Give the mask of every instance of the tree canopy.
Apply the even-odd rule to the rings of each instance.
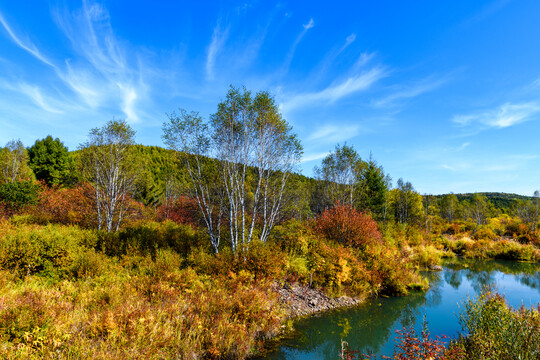
[[[43,180],[48,186],[58,186],[56,185],[71,186],[78,181],[74,162],[67,149],[64,145],[58,138],[54,139],[50,135],[43,139],[37,141],[28,149],[29,161],[29,167],[33,170],[37,180]]]

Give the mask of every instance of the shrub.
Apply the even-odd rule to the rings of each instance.
[[[459,255],[466,255],[467,252],[473,247],[474,243],[474,241],[467,237],[466,237],[456,240],[452,240],[448,239],[445,243],[445,244],[450,250]]]
[[[434,360],[443,360],[447,358],[444,355],[446,348],[440,336],[435,339],[430,338],[430,333],[424,318],[422,331],[419,335],[413,327],[396,330],[397,334],[393,358],[395,360],[423,360],[427,359]]]
[[[99,232],[97,248],[102,251],[111,256],[117,256],[124,255],[135,252],[141,254],[150,254],[154,260],[157,249],[171,249],[184,256],[187,256],[191,248],[200,245],[201,239],[198,232],[188,225],[177,224],[171,221],[167,221],[160,223],[147,221],[132,227],[125,228],[115,233]]]
[[[290,255],[286,258],[286,268],[289,278],[293,277],[294,279],[299,280],[307,281],[310,273],[309,268],[308,260],[304,257],[300,256]]]
[[[422,229],[421,229],[417,226],[412,225],[408,225],[406,228],[406,233],[407,243],[411,246],[417,246],[421,244],[422,244],[425,235]]]
[[[416,248],[414,254],[412,258],[413,263],[420,267],[427,267],[430,265],[439,265],[443,256],[445,256],[445,252],[437,249],[434,246],[430,245],[428,246],[424,246]]]
[[[309,222],[303,222],[295,219],[291,219],[282,224],[275,226],[272,237],[277,244],[279,244],[283,251],[304,255],[308,253],[311,246],[319,241],[313,231],[313,228]]]
[[[537,234],[536,233],[528,232],[530,233],[523,234],[518,236],[517,241],[522,244],[533,244],[537,246],[538,246],[539,242],[539,238]]]
[[[347,246],[352,246],[364,250],[368,247],[382,244],[382,237],[376,222],[368,214],[358,211],[350,206],[338,204],[333,208],[325,210],[317,220],[315,227],[317,231],[329,239],[336,241]]]
[[[508,306],[501,295],[488,291],[482,293],[476,300],[468,299],[465,303],[460,315],[460,323],[462,327],[462,331],[469,336],[462,337],[451,343],[449,351],[454,351],[458,349],[461,354],[460,359],[538,359],[540,352],[540,322],[539,309],[528,309],[522,306],[519,310],[515,310]]]
[[[490,257],[498,259],[516,260],[529,261],[536,260],[540,259],[540,251],[531,245],[523,245],[513,241],[509,240],[501,240],[503,241],[496,242],[492,249],[491,248]]]
[[[450,235],[454,235],[458,234],[461,230],[461,226],[457,223],[451,223],[444,232],[446,234]]]
[[[32,212],[37,222],[42,223],[56,223],[68,225],[75,224],[86,228],[95,226],[95,211],[93,205],[89,199],[85,194],[89,191],[88,184],[81,184],[74,188],[60,188],[43,186],[38,201],[38,205]]]
[[[371,274],[364,262],[359,260],[359,257],[352,248],[347,248],[340,244],[330,244],[320,241],[311,248],[308,258],[308,262],[309,268],[312,274],[312,279],[313,284],[323,287],[334,293],[339,294],[343,291],[356,295],[370,292],[377,293],[380,284],[373,284]]]
[[[285,269],[286,255],[279,251],[276,245],[270,243],[264,244],[258,241],[253,241],[245,252],[240,252],[234,255],[230,249],[226,249],[218,254],[211,254],[205,249],[200,247],[192,251],[188,258],[188,264],[201,273],[214,276],[227,276],[231,273],[237,273],[244,271],[254,275],[256,280],[263,279],[270,280],[274,280],[280,277]]]
[[[411,286],[426,288],[427,283],[412,269],[412,265],[406,254],[393,248],[383,248],[376,251],[372,252],[368,260],[367,267],[370,271],[372,277],[371,284],[378,287],[378,293],[385,295],[395,296],[406,295]]]
[[[155,264],[145,257],[142,262],[150,275],[121,268],[115,264],[101,277],[87,281],[63,281],[52,286],[36,277],[4,287],[0,306],[0,358],[4,359],[76,359],[187,359],[210,358],[243,359],[258,349],[262,339],[277,334],[281,329],[284,314],[278,305],[276,296],[267,285],[248,284],[249,274],[243,273],[231,277],[215,279],[197,273],[190,268],[181,270],[176,268],[173,252],[159,250]]]
[[[0,268],[14,271],[20,276],[37,273],[43,273],[54,277],[70,275],[70,270],[73,260],[78,257],[83,257],[87,254],[80,254],[79,251],[85,251],[89,249],[79,249],[83,244],[92,243],[94,234],[75,227],[64,227],[49,225],[44,227],[38,226],[20,226],[14,231],[8,232],[0,242]]]
[[[195,227],[199,224],[199,208],[196,199],[185,196],[181,196],[174,201],[167,201],[157,209],[157,218],[161,220],[165,220],[167,219],[175,222],[179,224],[188,224]]]
[[[248,251],[244,253],[240,253],[236,260],[237,264],[236,266],[238,270],[246,270],[253,274],[258,278],[260,277],[269,279],[271,280],[276,279],[281,275],[285,265],[285,259],[284,254],[280,252],[276,245],[272,243],[263,243],[257,240],[251,242]]]
[[[29,180],[25,181],[16,181],[0,185],[0,203],[1,201],[8,216],[21,210],[21,209],[30,205],[35,205],[37,201],[40,189],[40,186],[32,181]]]
[[[504,235],[506,236],[510,236],[514,238],[516,238],[520,236],[521,235],[528,233],[528,229],[527,225],[517,221],[514,221],[507,224],[505,230]]]
[[[78,247],[71,256],[71,263],[69,266],[69,272],[73,277],[78,278],[83,278],[92,277],[100,275],[103,268],[107,261],[104,255],[95,251],[94,249],[90,249],[82,247]]]
[[[486,227],[482,227],[476,231],[472,237],[475,240],[494,240],[498,238],[498,237],[490,228]]]

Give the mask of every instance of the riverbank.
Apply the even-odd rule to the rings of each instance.
[[[314,314],[320,312],[342,308],[350,307],[361,304],[365,299],[365,297],[351,297],[347,296],[333,297],[328,296],[323,291],[305,285],[284,283],[286,284],[276,286],[275,289],[279,295],[279,300],[286,309],[288,313],[288,317],[292,318]]]
[[[455,259],[451,262],[444,263],[442,272],[428,272],[431,285],[427,292],[413,291],[407,296],[370,298],[357,306],[337,311],[322,312],[314,316],[305,316],[294,321],[294,333],[281,341],[262,357],[257,359],[271,360],[320,359],[337,359],[341,348],[341,340],[346,341],[351,349],[367,354],[373,353],[379,359],[382,355],[392,357],[397,344],[402,344],[396,331],[412,326],[416,329],[417,338],[421,338],[420,333],[426,323],[431,334],[430,340],[442,335],[455,337],[460,333],[468,333],[461,328],[460,314],[464,314],[470,320],[466,304],[478,304],[476,300],[486,286],[500,288],[508,305],[518,309],[522,304],[534,310],[538,301],[538,274],[540,270],[540,264],[511,261],[484,261],[461,259]],[[478,359],[471,354],[482,349],[497,351],[509,350],[503,354],[510,353],[511,345],[499,346],[496,337],[500,335],[505,339],[514,339],[517,344],[520,340],[509,335],[514,325],[514,334],[527,333],[522,337],[532,350],[534,344],[527,340],[528,331],[538,324],[538,312],[519,310],[512,313],[497,300],[492,307],[481,307],[486,310],[493,309],[502,321],[494,325],[491,316],[494,312],[484,311],[482,317],[476,320],[485,320],[484,324],[495,331],[479,333],[474,339],[476,348],[467,346],[465,339],[456,345],[463,349],[463,357],[450,357],[456,353],[449,353],[447,359]],[[535,330],[530,339],[536,339],[539,331]],[[520,321],[525,327],[517,329]],[[518,348],[514,347],[515,353],[520,353]],[[470,310],[482,309],[478,306]],[[449,338],[443,341],[448,344]]]
[[[394,244],[377,241],[376,246],[348,246],[317,233],[311,225],[293,220],[276,227],[275,237],[266,244],[254,241],[242,256],[236,256],[226,248],[217,255],[208,248],[206,235],[202,230],[169,222],[145,222],[113,234],[58,224],[37,224],[27,215],[0,222],[0,358],[37,359],[65,356],[69,358],[94,359],[223,358],[242,359],[257,353],[269,338],[277,338],[289,329],[292,319],[328,310],[358,305],[364,298],[352,298],[357,294],[404,295],[412,285],[422,282],[409,260]],[[352,297],[332,297],[333,294],[347,294]]]

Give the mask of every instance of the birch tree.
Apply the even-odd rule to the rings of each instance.
[[[225,202],[221,181],[215,174],[216,163],[210,159],[213,153],[210,129],[197,112],[189,113],[181,108],[178,113],[174,112],[168,115],[170,122],[163,124],[163,140],[168,147],[176,151],[188,173],[192,194],[196,199],[209,236],[211,245],[215,253],[218,253],[221,239],[221,231]]]
[[[4,148],[0,149],[0,183],[12,183],[16,181],[33,178],[32,170],[27,166],[28,158],[27,151],[20,140],[10,140]]]
[[[441,217],[446,219],[450,222],[453,222],[455,215],[457,209],[459,204],[459,201],[456,195],[452,193],[445,195],[441,200],[441,204],[440,209]]]
[[[257,223],[260,239],[265,243],[278,217],[283,201],[283,194],[288,176],[300,159],[301,153],[301,145],[288,124],[282,117],[273,97],[266,92],[259,92],[253,98],[250,91],[231,87],[224,101],[218,105],[218,111],[211,117],[211,123],[214,130],[213,137],[228,202],[228,217],[231,242],[234,252],[241,246],[244,251],[253,238]],[[254,173],[251,177],[250,170],[254,168]]]
[[[424,221],[424,225],[426,234],[430,233],[431,232],[431,228],[435,212],[436,204],[436,202],[434,196],[430,194],[424,194],[422,198],[423,203]]]
[[[399,178],[396,184],[396,188],[391,191],[395,217],[396,221],[403,224],[406,223],[410,223],[421,215],[423,205],[422,204],[422,198],[420,194],[416,192],[414,188],[410,182],[404,182],[402,178]]]
[[[524,223],[526,223],[530,231],[535,232],[537,228],[538,223],[540,214],[540,191],[536,190],[533,195],[533,198],[530,200],[519,200],[516,204],[514,208],[515,213],[517,214]]]
[[[137,175],[136,163],[130,147],[135,144],[134,137],[136,132],[123,120],[111,120],[102,127],[89,130],[88,141],[80,145],[81,172],[84,179],[91,185],[92,193],[88,194],[95,205],[98,229],[104,229],[109,232],[118,230],[127,210],[130,196],[133,192]]]
[[[472,233],[473,234],[476,232],[479,226],[487,223],[488,199],[483,194],[475,193],[472,198],[470,206],[470,212],[472,218],[476,224],[475,228]]]
[[[218,106],[217,112],[212,115],[208,124],[197,114],[180,110],[180,115],[169,115],[169,122],[164,125],[164,141],[171,148],[177,150],[183,159],[189,172],[193,190],[196,197],[215,251],[217,252],[221,235],[222,216],[228,225],[228,234],[233,252],[245,251],[256,236],[265,243],[278,218],[283,202],[283,193],[290,173],[299,161],[301,154],[301,145],[286,121],[281,115],[273,97],[266,92],[259,92],[254,96],[244,88],[238,89],[231,87],[224,100]],[[216,165],[216,171],[208,171],[208,167]],[[213,178],[208,178],[207,173],[215,174]]]
[[[366,165],[352,146],[345,145],[341,146],[338,144],[333,152],[326,156],[322,161],[321,167],[317,167],[313,170],[317,178],[324,182],[324,188],[325,196],[329,204],[333,205],[338,202],[355,207],[358,202],[358,189],[362,183],[361,179],[363,167]]]

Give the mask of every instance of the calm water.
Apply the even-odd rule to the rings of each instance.
[[[500,293],[504,293],[508,303],[516,307],[521,305],[532,306],[540,302],[540,266],[536,264],[494,261],[488,262],[458,262],[447,264],[442,272],[425,274],[430,278],[431,288],[426,292],[417,292],[405,297],[375,299],[353,309],[330,312],[319,316],[297,321],[294,326],[296,331],[292,339],[282,341],[277,349],[266,354],[264,359],[337,359],[342,339],[347,341],[352,349],[380,355],[392,355],[396,329],[413,325],[420,330],[424,316],[427,321],[432,336],[445,334],[451,337],[455,337],[460,329],[458,317],[460,306],[467,297],[474,297],[486,286],[495,286]]]

